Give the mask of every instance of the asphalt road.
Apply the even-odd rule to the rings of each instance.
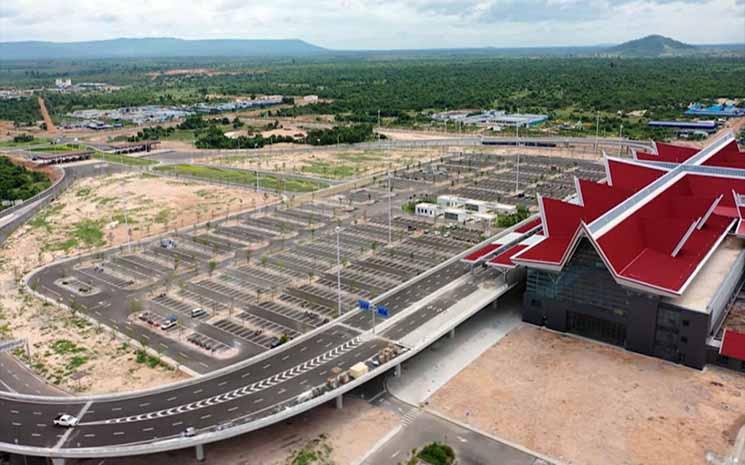
[[[459,465],[550,465],[549,463],[533,455],[471,430],[445,420],[424,410],[406,406],[401,430],[365,460],[361,465],[388,465],[402,463],[409,459],[411,450],[419,449],[432,442],[441,442],[453,448]]]
[[[86,402],[75,400],[44,402],[17,400],[0,393],[0,410],[8,412],[10,422],[0,424],[0,442],[50,448],[71,448],[122,445],[178,436],[188,427],[202,429],[248,421],[274,413],[276,407],[294,399],[300,394],[325,382],[335,367],[345,370],[358,362],[368,360],[389,344],[387,340],[376,338],[365,341],[358,339],[359,332],[346,324],[332,326],[286,350],[281,350],[265,359],[228,374],[205,378],[195,384],[177,386],[160,392],[127,398]],[[392,296],[389,305],[393,314],[401,311],[424,295],[467,272],[461,264],[445,268],[422,281],[411,289],[405,289]],[[50,421],[61,412],[78,415],[82,421],[78,427],[65,430],[53,427]],[[359,315],[352,315],[347,319],[351,321]]]

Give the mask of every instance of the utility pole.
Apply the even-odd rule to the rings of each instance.
[[[392,242],[392,176],[390,172],[390,168],[389,166],[388,179],[388,244],[390,245]]]
[[[338,316],[341,317],[342,315],[341,286],[341,270],[340,247],[340,237],[341,227],[337,226],[335,229],[336,235],[337,257],[337,280],[338,312]]]
[[[516,183],[515,192],[518,193],[519,191],[519,172],[520,156],[519,149],[517,153],[516,168]]]
[[[597,151],[599,146],[599,125],[600,117],[600,113],[598,110],[596,118],[596,134],[595,151]]]
[[[620,125],[619,136],[619,157],[622,155],[623,145],[621,145],[621,143],[623,139],[623,124]]]

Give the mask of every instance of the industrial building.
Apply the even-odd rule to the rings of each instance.
[[[745,109],[731,104],[720,104],[707,106],[697,103],[695,104],[691,104],[685,114],[691,116],[716,117],[729,118],[745,116]]]
[[[654,127],[676,129],[691,131],[703,131],[708,134],[711,134],[717,131],[718,125],[716,121],[649,121],[647,126]]]
[[[493,127],[497,126],[502,127],[531,127],[539,125],[548,119],[548,115],[528,114],[509,114],[504,111],[494,110],[479,112],[470,112],[457,111],[438,113],[432,116],[433,120],[444,122],[450,122]]]
[[[742,287],[745,261],[745,152],[740,151],[732,135],[725,135],[702,150],[657,143],[656,153],[637,152],[634,160],[606,157],[606,182],[576,180],[576,196],[570,201],[539,197],[540,217],[499,244],[493,244],[465,258],[465,262],[507,270],[522,267],[527,271],[523,303],[523,320],[560,331],[573,333],[623,347],[629,350],[698,368],[714,363],[745,371],[745,329],[730,318],[736,301]]]

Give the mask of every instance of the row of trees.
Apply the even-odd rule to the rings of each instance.
[[[24,200],[32,197],[50,186],[50,181],[44,173],[32,171],[26,169],[20,166],[14,165],[7,157],[0,157],[0,201],[7,201]],[[5,208],[1,203],[0,209]]]

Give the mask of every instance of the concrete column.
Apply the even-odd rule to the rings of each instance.
[[[455,336],[455,328],[454,328],[450,330],[448,334],[449,339],[453,339]]]
[[[205,459],[204,444],[200,444],[195,446],[196,460],[199,462],[203,462]]]
[[[401,364],[397,364],[394,369],[394,376],[396,377],[400,377],[401,375]]]
[[[52,464],[55,465],[64,465],[65,463],[65,458],[52,458]]]
[[[336,397],[336,408],[341,410],[343,407],[343,394],[340,394],[340,395]]]

